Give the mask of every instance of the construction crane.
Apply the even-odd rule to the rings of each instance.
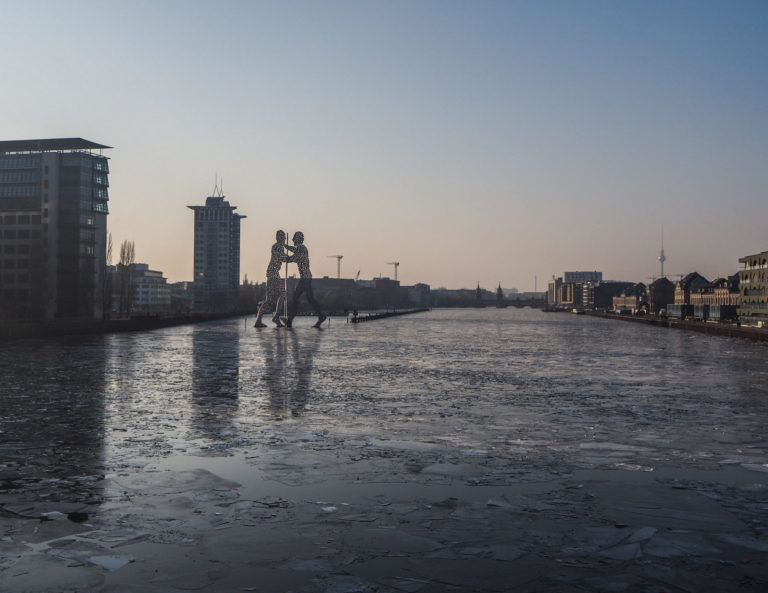
[[[340,264],[341,260],[343,257],[343,255],[330,255],[326,257],[332,258],[336,258],[337,260],[337,279],[340,279]]]
[[[393,265],[394,267],[394,280],[397,281],[398,268],[400,264],[400,262],[387,262],[388,265]]]

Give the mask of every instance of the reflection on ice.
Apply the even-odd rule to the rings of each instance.
[[[103,337],[36,341],[0,345],[0,366],[4,370],[0,390],[0,492],[8,498],[23,492],[25,501],[60,499],[82,502],[100,501],[103,475],[103,459],[105,356]]]
[[[238,328],[227,327],[227,332],[212,324],[201,324],[194,327],[191,334],[192,348],[191,374],[192,378],[191,413],[192,431],[214,442],[234,440],[238,435],[238,430],[234,422],[239,409],[239,378],[240,362],[239,333]]]
[[[282,419],[292,416],[300,416],[306,407],[310,392],[314,356],[319,346],[322,335],[319,331],[304,337],[300,340],[297,331],[287,331],[289,332],[259,333],[257,337],[264,356],[264,380],[269,396],[269,406],[275,418]]]

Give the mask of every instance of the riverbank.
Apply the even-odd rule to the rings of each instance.
[[[653,316],[616,315],[608,313],[588,312],[588,315],[607,319],[654,325],[697,332],[712,335],[731,337],[745,338],[757,341],[768,341],[768,329],[724,323],[705,322],[690,320],[683,320],[671,318],[660,318]]]
[[[55,337],[77,335],[92,335],[138,331],[145,331],[211,321],[236,317],[255,313],[255,311],[243,311],[224,313],[192,314],[188,315],[165,317],[157,316],[135,317],[128,319],[100,320],[54,320],[32,321],[0,321],[0,342],[31,338]]]

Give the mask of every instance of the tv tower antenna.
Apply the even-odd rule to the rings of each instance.
[[[661,271],[660,277],[663,278],[665,277],[664,272],[664,263],[666,259],[663,246],[663,224],[661,230],[661,250],[658,259],[660,263]]]
[[[223,190],[223,177],[219,177],[217,171],[215,174],[215,184],[212,196],[215,197],[224,197]]]
[[[343,255],[330,255],[326,257],[332,258],[336,258],[337,260],[337,279],[340,279],[340,262],[343,257]]]
[[[400,262],[388,262],[387,261],[388,265],[393,265],[394,267],[394,280],[397,281],[398,268],[400,264]]]

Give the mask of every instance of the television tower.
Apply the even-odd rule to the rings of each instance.
[[[662,224],[661,235],[661,247],[660,254],[658,258],[659,263],[660,261],[661,273],[660,277],[663,278],[665,277],[664,272],[664,263],[666,259],[663,246],[663,226]]]

